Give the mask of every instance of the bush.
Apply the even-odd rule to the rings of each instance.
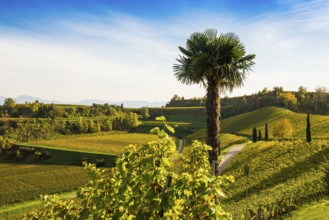
[[[163,130],[157,128],[152,131],[158,134],[159,139],[138,147],[134,145],[128,146],[123,154],[118,157],[115,167],[110,170],[101,170],[92,165],[86,165],[92,175],[93,179],[77,193],[78,200],[60,201],[57,196],[44,196],[43,200],[47,202],[49,209],[33,212],[26,216],[26,219],[55,219],[59,218],[66,219],[231,219],[231,215],[223,210],[220,201],[223,196],[222,186],[232,179],[231,178],[211,175],[208,159],[208,151],[212,148],[195,141],[193,145],[192,153],[188,158],[176,153],[176,144]],[[171,171],[175,161],[182,159],[184,163],[184,171],[180,174]]]

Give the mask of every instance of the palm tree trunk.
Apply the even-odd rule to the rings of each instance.
[[[212,147],[212,150],[208,152],[209,154],[209,160],[210,164],[215,163],[215,173],[217,176],[218,167],[218,163],[217,159],[220,154],[220,143],[219,139],[220,125],[220,102],[219,87],[215,80],[211,79],[208,79],[207,92],[206,112],[207,116],[207,144]]]

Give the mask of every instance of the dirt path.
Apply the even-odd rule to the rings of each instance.
[[[221,174],[223,170],[224,170],[227,165],[236,154],[247,144],[241,144],[233,147],[228,151],[219,165],[219,174]]]

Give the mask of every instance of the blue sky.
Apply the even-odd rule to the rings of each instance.
[[[329,48],[329,2],[325,0],[304,1],[298,0],[256,0],[252,1],[234,0],[152,0],[133,1],[123,0],[13,0],[0,2],[0,96],[13,97],[24,94],[51,100],[76,101],[83,99],[101,99],[111,101],[130,100],[167,101],[175,94],[186,97],[200,97],[205,95],[204,89],[198,85],[189,86],[183,85],[175,79],[172,67],[179,54],[178,46],[184,46],[187,38],[194,32],[200,32],[210,28],[215,28],[220,32],[234,32],[239,35],[249,54],[256,54],[256,65],[247,78],[244,87],[235,89],[231,96],[255,93],[266,87],[282,86],[287,90],[297,90],[299,86],[306,86],[310,91],[319,86],[329,87],[329,76],[327,68]]]

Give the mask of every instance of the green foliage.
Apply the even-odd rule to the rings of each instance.
[[[63,117],[67,118],[78,117],[86,117],[109,116],[115,116],[122,111],[120,106],[104,104],[105,105],[93,104],[92,106],[66,105],[45,104],[38,101],[32,103],[16,104],[12,98],[7,98],[5,101],[3,106],[0,106],[0,116],[3,117],[19,118],[23,117],[30,118],[59,118]]]
[[[258,139],[257,137],[258,141],[260,141],[262,140],[262,135],[261,130],[258,130]]]
[[[282,119],[281,119],[274,122],[272,128],[272,134],[274,137],[279,139],[288,138],[292,137],[293,129],[293,128],[292,124],[290,120],[286,118]]]
[[[310,143],[312,139],[311,136],[311,131],[310,118],[310,114],[307,115],[306,130],[306,140],[309,144]]]
[[[60,201],[56,196],[43,196],[48,208],[44,211],[31,212],[26,219],[47,219],[51,218],[76,219],[194,219],[231,219],[230,215],[222,209],[220,202],[223,195],[222,186],[230,182],[232,178],[211,175],[208,159],[208,151],[210,147],[194,141],[191,155],[187,158],[176,153],[176,144],[162,129],[156,128],[152,130],[160,137],[157,141],[152,141],[139,147],[135,145],[129,145],[116,161],[116,167],[110,170],[97,169],[91,165],[86,166],[94,178],[87,185],[78,191],[77,200]],[[179,158],[184,161],[184,170],[180,175],[170,171],[173,165]]]
[[[252,134],[252,140],[253,142],[257,142],[257,131],[256,127],[253,127]]]
[[[268,141],[269,139],[268,130],[268,126],[266,122],[265,127],[265,141]]]
[[[246,209],[249,210],[247,219],[256,215],[258,209],[261,205],[262,212],[268,217],[283,214],[289,212],[303,204],[323,198],[327,198],[327,186],[325,180],[325,171],[329,166],[329,162],[325,155],[329,155],[329,142],[326,140],[315,140],[310,144],[303,141],[283,141],[259,142],[248,145],[240,152],[235,156],[224,171],[224,175],[233,175],[236,179],[235,183],[226,189],[227,199],[223,200],[224,207],[232,213],[235,219],[245,219]],[[249,182],[244,174],[244,167],[247,163],[249,167]],[[246,197],[246,191],[249,193]]]
[[[117,116],[111,117],[102,117],[90,118],[82,117],[67,119],[62,118],[60,119],[29,119],[25,118],[19,119],[0,119],[0,135],[4,135],[12,139],[22,142],[26,142],[30,140],[45,139],[49,139],[59,134],[65,134],[63,135],[73,134],[96,133],[103,131],[109,131],[113,129],[118,130],[130,130],[136,127],[139,123],[137,114],[130,112],[124,112]]]
[[[146,120],[150,117],[149,110],[147,107],[143,107],[142,109],[141,107],[141,115],[144,121],[145,120]]]
[[[274,106],[277,107],[287,108],[290,110],[297,112],[329,115],[329,96],[328,89],[324,87],[319,87],[315,89],[315,92],[308,92],[306,88],[301,86],[298,92],[284,91],[282,87],[275,87],[271,90],[267,89],[266,87],[258,92],[251,95],[246,95],[238,97],[224,97],[221,101],[221,115],[222,119],[248,112],[257,110],[261,108]],[[169,107],[205,106],[206,98],[196,98],[188,99],[175,95],[166,106]]]
[[[168,107],[164,108],[149,108],[150,116],[150,120],[154,121],[146,121],[142,122],[139,126],[132,130],[133,132],[142,133],[148,133],[153,127],[161,125],[161,122],[155,120],[155,118],[161,115],[165,117],[167,122],[166,124],[171,126],[175,128],[175,132],[173,135],[177,137],[182,138],[200,129],[205,127],[205,111],[204,107]]]

